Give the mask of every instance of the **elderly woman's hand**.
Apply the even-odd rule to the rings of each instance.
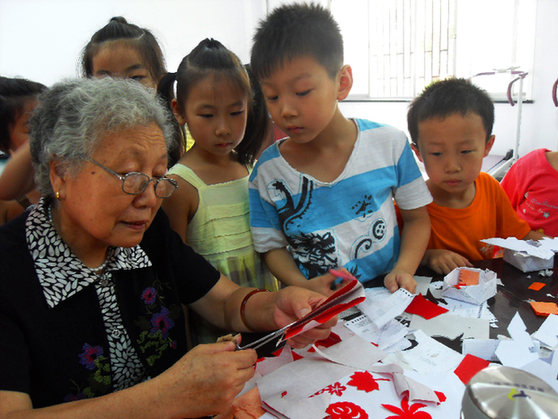
[[[294,287],[287,287],[276,293],[277,297],[274,315],[275,322],[278,328],[283,327],[303,317],[320,304],[326,300],[325,296],[304,288]],[[336,325],[337,321],[337,315],[323,324],[306,332],[296,336],[288,340],[289,345],[295,348],[301,348],[314,343],[315,341],[324,339],[329,336],[332,327]]]
[[[243,388],[246,382],[254,376],[253,366],[257,359],[256,351],[250,349],[241,351],[235,351],[235,343],[230,341],[197,346],[180,359],[176,364],[164,373],[152,380],[161,380],[161,390],[165,395],[164,405],[174,405],[171,410],[175,412],[177,417],[196,417],[219,414],[229,408],[233,400]]]

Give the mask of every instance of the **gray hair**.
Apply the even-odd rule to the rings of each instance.
[[[77,175],[83,164],[93,153],[107,134],[133,128],[155,124],[162,130],[168,151],[173,142],[173,130],[171,122],[174,117],[154,94],[136,81],[106,78],[100,79],[84,79],[66,80],[55,85],[39,97],[39,105],[34,112],[30,122],[30,144],[35,170],[35,182],[42,195],[53,197],[54,193],[50,180],[50,161],[57,161],[59,169],[71,175]]]

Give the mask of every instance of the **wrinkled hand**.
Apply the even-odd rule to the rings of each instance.
[[[277,328],[283,327],[303,317],[328,298],[310,290],[303,288],[291,286],[278,291],[274,315],[274,319]],[[332,327],[336,325],[337,321],[337,316],[335,316],[323,324],[296,336],[287,341],[292,348],[301,348],[314,343],[315,341],[325,339],[329,336]]]
[[[413,294],[416,292],[416,288],[417,284],[412,275],[406,272],[400,271],[394,269],[389,273],[388,273],[384,279],[384,284],[389,290],[392,293],[396,291],[400,288],[404,288]]]
[[[438,274],[448,274],[454,269],[460,267],[473,267],[472,263],[464,257],[454,252],[443,249],[428,249],[425,254],[425,261],[427,266]]]
[[[257,359],[256,351],[249,349],[235,352],[235,344],[231,341],[197,346],[181,358],[178,362],[165,372],[153,380],[161,380],[161,388],[165,398],[164,403],[174,405],[174,410],[179,413],[175,417],[198,417],[217,414],[226,410],[232,403],[234,399],[243,388],[246,382],[254,376],[253,366]]]

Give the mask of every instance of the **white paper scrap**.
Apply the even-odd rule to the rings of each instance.
[[[482,240],[480,241],[503,248],[519,252],[523,252],[529,256],[534,256],[543,259],[549,259],[554,256],[554,252],[558,250],[556,239],[552,239],[536,241],[519,240],[513,236],[505,239],[501,238],[493,238]]]
[[[532,334],[533,338],[537,339],[546,345],[555,349],[558,345],[558,316],[554,314],[549,314],[549,315],[537,331]]]
[[[498,358],[495,353],[500,341],[495,339],[464,339],[462,345],[462,352],[464,355],[468,354],[473,355],[485,360],[492,362],[498,361]]]
[[[429,320],[419,316],[414,316],[410,325],[410,329],[420,329],[429,336],[441,336],[446,337],[452,340],[463,334],[462,339],[472,338],[477,339],[488,339],[490,327],[488,320],[484,319],[469,317],[461,317],[448,313],[444,313]]]
[[[415,275],[414,278],[417,283],[416,292],[417,294],[421,294],[425,296],[426,296],[432,277],[421,276]]]
[[[368,293],[368,288],[366,291],[367,299],[358,305],[359,309],[365,314],[380,328],[398,315],[402,313],[412,301],[415,296],[403,288],[399,288],[398,290],[386,297],[378,295],[373,296]]]
[[[406,337],[412,341],[413,345],[410,349],[388,355],[382,362],[386,363],[391,362],[400,364],[405,370],[414,370],[421,374],[427,374],[431,372],[447,372],[454,371],[456,367],[460,364],[464,356],[430,337],[420,330],[413,332],[414,339]]]

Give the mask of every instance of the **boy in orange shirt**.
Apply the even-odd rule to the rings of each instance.
[[[472,266],[471,261],[493,258],[494,249],[480,240],[495,237],[507,238],[512,236],[521,239],[541,239],[545,235],[531,230],[529,224],[518,217],[500,184],[493,177],[481,171],[483,158],[490,152],[495,138],[492,132],[494,117],[494,106],[488,94],[465,79],[452,78],[430,84],[412,103],[407,116],[413,149],[420,161],[424,163],[429,178],[426,182],[434,201],[427,206],[431,221],[431,236],[422,263],[440,274],[446,274],[457,267]]]

